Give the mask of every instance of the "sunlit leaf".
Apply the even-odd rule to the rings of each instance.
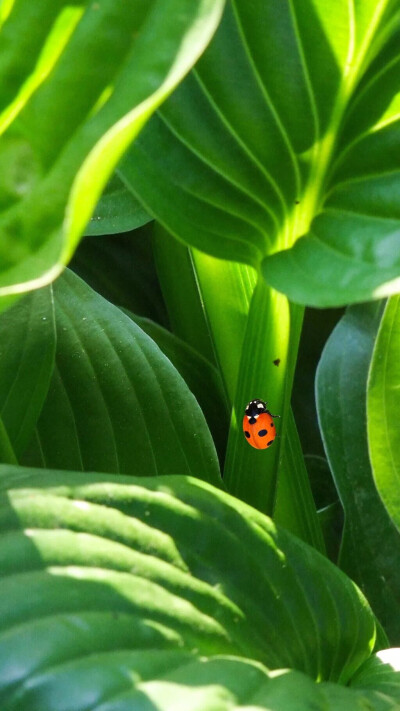
[[[205,48],[219,21],[224,0],[132,0],[69,1],[65,0],[17,0],[7,6],[0,32],[0,295],[8,295],[39,287],[55,278],[72,255],[102,192],[119,159],[153,112],[176,86]]]
[[[353,4],[343,0],[295,0],[277,3],[272,0],[231,0],[211,45],[186,80],[158,112],[122,164],[122,175],[144,206],[178,238],[199,249],[222,258],[260,266],[268,283],[298,303],[333,306],[375,298],[400,289],[400,262],[398,246],[400,232],[399,191],[399,71],[400,5],[398,0],[365,0]]]
[[[400,530],[400,444],[398,423],[400,408],[400,297],[393,297],[388,302],[384,312],[373,354],[369,379],[367,408],[368,422],[368,440],[373,474],[377,488],[387,510],[399,532]]]
[[[195,678],[200,686],[214,680],[214,662],[198,667],[197,658],[233,655],[266,673],[260,663],[271,669],[291,668],[309,675],[298,679],[297,696],[312,690],[313,680],[346,682],[369,656],[375,640],[374,619],[363,597],[347,577],[313,549],[279,528],[259,512],[201,481],[180,476],[140,478],[70,472],[1,467],[0,529],[1,581],[0,612],[0,688],[2,708],[23,711],[40,702],[42,711],[81,710],[89,697],[96,706],[112,697],[141,691],[141,681],[165,680],[192,686]],[[252,676],[257,689],[259,676],[249,669],[250,678],[238,667],[239,679],[222,671],[230,662],[216,660],[221,682],[244,694]],[[294,697],[294,682],[282,687],[284,698]],[[186,692],[179,687],[175,689],[175,701]],[[184,667],[193,664],[189,675]]]

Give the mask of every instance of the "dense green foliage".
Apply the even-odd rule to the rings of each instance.
[[[400,708],[400,499],[400,209],[400,0],[130,0],[0,0],[0,703],[2,711],[232,711],[247,708],[269,711],[393,711]],[[270,449],[254,450],[242,435],[245,403],[256,397],[268,401],[279,435]]]

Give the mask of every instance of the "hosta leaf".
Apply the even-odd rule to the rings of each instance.
[[[199,475],[218,485],[220,480],[216,453],[209,431],[197,402],[178,373],[152,340],[124,314],[93,291],[69,270],[56,283],[54,288],[57,335],[57,347],[55,367],[47,398],[37,425],[35,437],[23,458],[24,462],[65,469],[110,471],[141,475],[176,473]]]
[[[211,432],[221,463],[223,463],[228,435],[230,412],[226,398],[220,373],[213,365],[182,340],[161,326],[148,319],[136,316],[129,312],[125,312],[144,332],[149,335],[171,362],[180,374],[199,403]]]
[[[3,466],[1,470],[0,525],[1,583],[0,610],[0,688],[3,711],[32,709],[77,711],[84,708],[132,708],[132,698],[139,702],[142,682],[158,680],[174,683],[170,692],[185,699],[185,688],[219,684],[238,695],[238,703],[258,696],[262,707],[264,684],[270,684],[260,663],[272,669],[289,668],[307,673],[310,678],[300,676],[278,692],[286,699],[314,693],[312,679],[346,682],[369,656],[375,636],[373,615],[354,584],[322,556],[274,524],[259,512],[201,481],[181,476],[140,478],[69,472],[37,471]],[[209,671],[205,658],[228,654],[240,660],[211,660]]]
[[[387,303],[382,319],[374,349],[369,379],[367,408],[368,422],[368,438],[371,461],[375,483],[386,508],[396,527],[400,532],[400,445],[398,423],[400,408],[400,300],[397,296],[391,298]]]
[[[373,689],[377,694],[397,700],[397,705],[392,708],[396,708],[400,701],[400,648],[395,648],[391,649],[385,649],[380,651],[368,659],[357,671],[354,677],[351,681],[352,688],[360,688],[366,691]]]
[[[54,364],[56,339],[51,288],[45,288],[37,292],[26,296],[0,315],[0,417],[14,454],[18,457],[22,454],[31,438],[49,386]]]
[[[318,412],[322,434],[328,458],[345,513],[344,530],[340,556],[340,565],[361,587],[392,642],[400,642],[400,611],[398,593],[400,582],[400,535],[393,524],[376,490],[368,454],[366,401],[368,372],[382,310],[382,304],[373,303],[350,307],[333,332],[325,348],[318,368],[316,385]],[[384,407],[376,403],[369,413],[370,425],[370,438],[383,440],[382,428],[385,422]],[[385,458],[385,466],[378,471],[386,472],[391,460]]]
[[[149,222],[151,218],[142,207],[132,194],[125,186],[116,173],[115,173],[107,184],[88,224],[85,231],[85,235],[103,235],[116,234],[129,231],[140,227]]]
[[[293,0],[277,4],[274,0],[231,0],[212,43],[185,81],[157,113],[123,162],[121,173],[150,212],[181,240],[218,257],[260,265],[268,283],[297,302],[320,306],[367,300],[399,289],[400,265],[399,252],[400,216],[397,197],[400,185],[399,78],[400,0],[349,2],[342,0]]]
[[[123,0],[78,0],[72,4],[66,0],[18,0],[8,4],[2,19],[0,51],[0,210],[0,294],[17,293],[47,283],[59,274],[73,252],[107,181],[121,156],[151,114],[180,81],[207,44],[220,18],[223,0],[156,0],[127,2]]]

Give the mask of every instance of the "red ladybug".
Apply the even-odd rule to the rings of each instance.
[[[271,446],[276,436],[276,432],[273,418],[280,417],[279,415],[272,415],[269,411],[265,402],[259,399],[256,399],[249,402],[245,409],[245,414],[243,420],[243,428],[244,434],[249,444],[256,449],[265,449]]]

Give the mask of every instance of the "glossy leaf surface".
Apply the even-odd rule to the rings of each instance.
[[[394,297],[388,301],[383,315],[374,349],[368,386],[368,440],[374,479],[380,495],[389,514],[400,533],[400,444],[398,423],[400,408],[400,302],[399,297]]]
[[[214,40],[186,80],[154,116],[120,168],[127,183],[149,211],[178,238],[199,249],[222,258],[260,265],[267,282],[296,302],[329,307],[373,298],[399,290],[400,264],[398,245],[400,231],[398,154],[400,145],[399,118],[399,68],[400,4],[398,0],[365,0],[355,3],[333,0],[294,0],[277,3],[272,0],[230,0]]]
[[[54,285],[57,334],[56,363],[49,391],[36,430],[36,435],[22,461],[46,467],[81,470],[94,470],[144,475],[175,473],[199,475],[218,485],[220,478],[216,453],[209,431],[197,402],[181,377],[153,341],[119,309],[105,301],[69,270]]]
[[[367,429],[367,378],[383,306],[375,303],[351,307],[336,327],[327,343],[318,368],[316,385],[318,412],[326,452],[345,513],[344,531],[339,562],[341,566],[361,587],[392,642],[397,644],[400,640],[400,609],[398,595],[400,580],[400,535],[393,524],[376,490],[368,454]],[[383,436],[379,433],[384,424],[383,411],[375,406],[369,415],[371,436]]]
[[[3,710],[34,708],[76,711],[87,707],[88,699],[95,708],[126,709],[141,689],[141,681],[164,680],[193,687],[214,684],[213,664],[219,671],[219,683],[244,696],[260,684],[261,663],[272,669],[286,667],[307,673],[309,678],[297,674],[296,699],[315,693],[312,679],[346,682],[369,656],[374,642],[374,617],[352,582],[324,558],[253,509],[201,481],[184,477],[139,478],[1,467],[0,544],[2,578],[0,648],[0,686]],[[209,671],[204,657],[229,654],[241,658],[235,667],[235,661],[211,660]],[[293,698],[295,684],[289,681],[280,691],[286,700]],[[185,699],[185,688],[171,686],[174,700]],[[246,662],[260,671],[250,671],[246,681]]]
[[[47,283],[57,276],[71,256],[109,177],[121,156],[149,117],[187,72],[206,46],[220,19],[224,0],[156,0],[127,2],[123,0],[78,0],[72,4],[66,0],[17,0],[7,4],[0,26],[0,249],[0,294],[20,293]]]

